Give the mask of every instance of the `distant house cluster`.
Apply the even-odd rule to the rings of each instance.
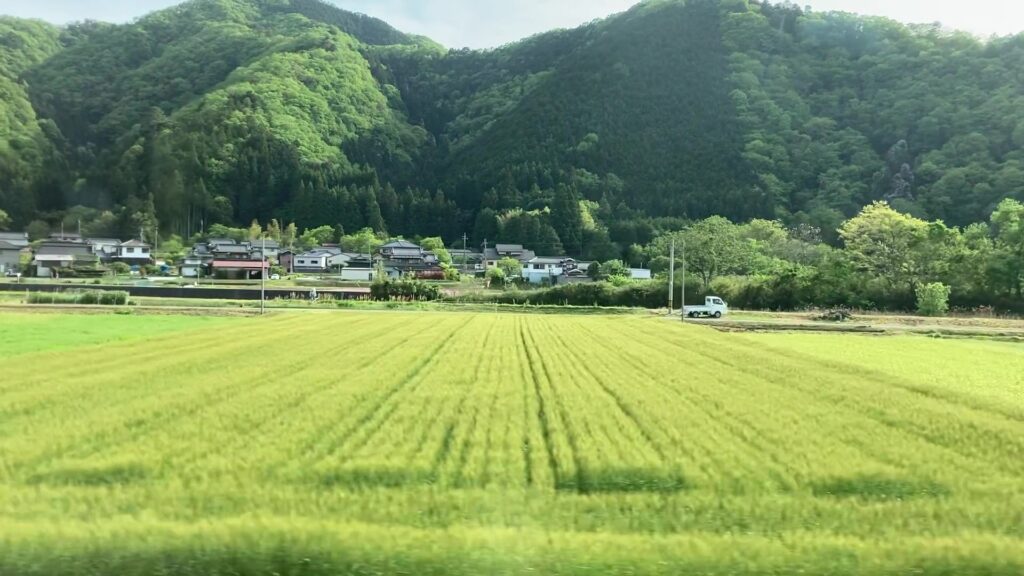
[[[269,271],[270,259],[276,258],[280,251],[280,243],[270,240],[254,242],[238,242],[232,239],[215,238],[195,244],[189,254],[184,258],[181,268],[181,276],[187,278],[198,278],[208,277],[231,280],[242,280],[259,279]]]
[[[140,240],[125,241],[109,238],[88,238],[75,234],[54,234],[44,240],[31,244],[25,233],[0,233],[0,272],[7,273],[21,268],[21,255],[26,254],[31,256],[28,275],[43,278],[59,278],[63,274],[71,273],[79,276],[102,275],[110,264],[119,262],[135,269],[154,263],[150,245]]]
[[[389,277],[394,278],[410,275],[422,279],[444,279],[445,274],[437,255],[416,244],[403,240],[397,240],[385,244],[372,253],[347,252],[337,246],[328,245],[297,253],[283,252],[280,256],[280,264],[288,273],[313,274],[337,274],[344,280],[357,281],[373,281],[378,270],[383,270]]]
[[[345,281],[370,282],[383,272],[388,278],[411,277],[427,280],[444,280],[446,271],[437,254],[415,243],[402,239],[391,241],[370,252],[347,251],[337,245],[327,244],[303,251],[283,248],[277,240],[240,241],[228,238],[211,238],[195,244],[180,263],[180,276],[191,279],[256,280],[269,276],[272,264],[277,264],[285,274],[329,275]],[[112,238],[84,238],[76,234],[57,234],[32,244],[25,233],[0,233],[0,274],[22,271],[24,259],[30,261],[29,274],[37,277],[58,278],[63,275],[100,276],[116,261],[136,270],[154,264],[152,246],[140,239],[124,241]],[[453,265],[463,270],[481,272],[497,267],[502,260],[511,259],[519,263],[523,280],[533,284],[557,284],[592,281],[588,273],[591,263],[560,256],[545,256],[518,244],[485,244],[479,251],[464,249],[449,249]],[[634,279],[651,279],[650,270],[632,270]]]
[[[588,273],[592,263],[561,256],[541,256],[521,245],[513,244],[497,244],[492,247],[484,246],[482,253],[467,253],[462,256],[471,259],[479,258],[480,266],[485,269],[497,267],[499,262],[504,259],[512,259],[518,261],[521,266],[523,279],[532,284],[561,284],[587,282],[592,281]],[[651,271],[644,269],[632,269],[631,274],[633,279],[648,280],[652,278]]]

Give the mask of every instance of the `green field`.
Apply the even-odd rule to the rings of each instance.
[[[843,335],[737,335],[655,318],[460,313],[308,312],[245,319],[0,314],[0,575],[236,575],[683,575],[1019,575],[1024,573],[1024,347],[1010,343]]]

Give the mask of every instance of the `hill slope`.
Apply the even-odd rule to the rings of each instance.
[[[444,51],[428,40],[404,34],[377,20],[341,10],[317,0],[196,0],[122,26],[87,24],[61,30],[6,18],[0,25],[38,38],[39,49],[26,53],[11,40],[0,42],[7,122],[0,126],[9,171],[0,173],[0,203],[21,225],[40,214],[59,219],[62,211],[77,204],[112,210],[111,228],[130,231],[157,221],[167,231],[193,232],[202,224],[291,218],[303,226],[373,227],[406,234],[487,235],[493,217],[512,209],[540,210],[580,198],[598,201],[604,221],[651,216],[776,217],[829,227],[871,201],[885,198],[903,210],[963,224],[984,219],[1001,198],[1024,195],[1024,36],[986,42],[932,28],[911,28],[883,19],[819,13],[741,0],[659,0],[574,30],[550,32],[492,51]],[[553,215],[522,212],[529,239],[572,246]]]

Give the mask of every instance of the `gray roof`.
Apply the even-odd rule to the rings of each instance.
[[[247,254],[251,251],[249,247],[242,245],[219,245],[212,247],[212,251],[216,254]]]
[[[535,257],[528,261],[528,263],[535,264],[561,264],[569,262],[576,263],[572,258],[564,257]]]
[[[523,245],[513,244],[497,244],[495,247],[496,251],[500,253],[516,253],[525,251]]]
[[[4,240],[0,240],[0,250],[5,250],[5,251],[9,250],[20,251],[21,247],[10,243]]]
[[[27,247],[29,243],[28,237],[26,233],[10,232],[0,232],[0,240],[21,248]]]
[[[421,249],[421,247],[411,242],[404,240],[397,240],[383,245],[380,249]]]
[[[488,248],[484,256],[488,260],[499,260],[506,257],[505,253],[500,252],[495,248]],[[524,249],[521,254],[513,257],[520,262],[526,262],[536,257],[536,253],[530,250],[526,250]]]
[[[211,246],[216,245],[233,245],[238,243],[232,239],[220,238],[212,238],[208,239],[206,243]]]
[[[120,246],[125,247],[145,247],[147,248],[151,246],[143,241],[133,239],[122,243],[121,242]]]
[[[391,257],[398,259],[419,259],[424,257],[424,253],[422,249],[418,247],[414,248],[397,248],[391,249]]]
[[[92,253],[91,246],[83,243],[68,241],[51,240],[40,243],[34,252],[38,255],[69,255],[78,254],[87,255]]]
[[[298,258],[316,258],[340,255],[341,251],[339,250],[323,248],[316,249],[313,249],[295,256]]]

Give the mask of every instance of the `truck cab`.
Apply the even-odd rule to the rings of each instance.
[[[707,296],[703,306],[684,306],[684,312],[685,316],[691,318],[712,318],[719,319],[728,314],[729,310],[728,305],[722,298],[715,296]]]

